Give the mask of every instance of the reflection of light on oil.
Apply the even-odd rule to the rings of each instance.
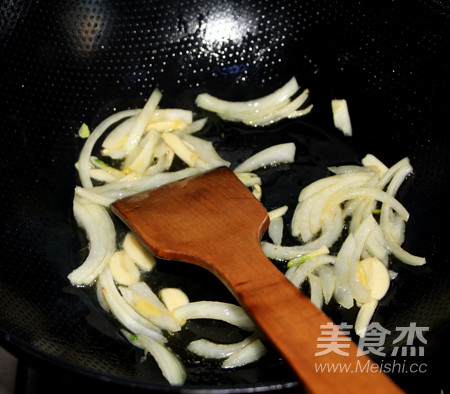
[[[240,24],[239,21],[230,15],[226,15],[222,16],[214,15],[214,18],[207,20],[204,27],[204,39],[208,44],[221,43],[227,41],[240,41],[246,33],[246,28],[245,24]]]
[[[252,20],[243,15],[239,15],[233,12],[221,12],[208,15],[206,19],[201,22],[200,27],[204,43],[208,46],[217,46],[223,44],[236,43],[236,44],[240,43],[249,32],[253,31],[255,27],[252,24]]]

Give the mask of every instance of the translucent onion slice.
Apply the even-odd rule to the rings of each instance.
[[[344,99],[333,99],[331,102],[334,124],[336,128],[342,131],[345,136],[352,136],[352,127],[348,109],[347,101]]]
[[[351,172],[328,177],[322,178],[314,182],[303,188],[299,195],[299,201],[303,201],[320,192],[326,192],[327,194],[331,194],[330,189],[333,185],[339,185],[338,189],[348,185],[362,185],[366,183],[373,175],[369,172]]]
[[[378,184],[381,189],[383,189],[389,184],[396,173],[403,168],[408,168],[408,173],[413,170],[412,169],[411,164],[410,166],[409,158],[406,157],[401,160],[389,168],[384,174],[380,180],[379,184]]]
[[[378,301],[376,299],[372,299],[367,302],[363,304],[358,312],[354,327],[356,334],[362,338],[365,336],[367,328],[373,316],[378,305]]]
[[[121,295],[115,285],[111,271],[107,266],[100,275],[99,280],[102,291],[103,290],[105,299],[111,311],[123,326],[135,334],[140,334],[148,336],[164,344],[167,340],[163,335],[161,330],[149,321],[137,313],[125,300]]]
[[[188,345],[187,349],[197,355],[202,357],[216,359],[223,359],[228,357],[235,352],[253,342],[256,338],[256,334],[253,334],[239,342],[232,343],[228,344],[219,344],[205,339],[201,339],[193,341]]]
[[[207,121],[207,118],[203,118],[194,121],[183,129],[182,130],[183,134],[193,134],[203,129]]]
[[[288,207],[289,206],[285,205],[268,212],[269,218],[271,220],[272,220],[278,217],[282,217],[288,211]]]
[[[239,350],[238,350],[222,362],[222,368],[234,368],[246,365],[250,363],[258,360],[267,353],[267,349],[261,341],[258,339],[251,343]]]
[[[192,111],[183,109],[175,108],[163,108],[165,109],[157,108],[151,115],[149,119],[150,124],[154,122],[175,121],[180,121],[189,124],[193,123],[193,115]]]
[[[205,164],[204,169],[212,169],[217,167],[224,166],[229,167],[231,163],[223,159],[217,152],[211,142],[188,134],[180,133],[181,138],[194,148],[200,159]]]
[[[250,188],[257,184],[261,186],[261,178],[257,175],[253,173],[249,172],[243,172],[241,173],[235,173],[235,174],[244,185]]]
[[[312,257],[301,264],[290,267],[286,272],[286,276],[296,287],[300,287],[307,277],[320,267],[327,264],[333,264],[336,260],[336,256],[326,254]]]
[[[142,111],[139,109],[137,110],[128,110],[119,112],[110,116],[101,122],[92,132],[89,137],[84,144],[81,150],[78,162],[78,169],[81,183],[83,187],[92,187],[93,185],[89,173],[89,166],[91,154],[95,144],[108,128],[121,120],[135,115],[140,113]]]
[[[335,266],[336,283],[334,297],[337,302],[345,308],[349,309],[354,305],[354,301],[351,290],[349,286],[349,279],[351,275],[351,269],[355,246],[355,240],[353,234],[349,234],[343,243],[336,257],[334,268]]]
[[[187,320],[192,319],[212,319],[221,320],[246,330],[252,330],[255,328],[254,324],[241,307],[233,304],[211,301],[200,301],[196,302],[191,302],[188,304],[175,309],[173,312],[175,318],[182,324]]]
[[[388,171],[388,167],[372,154],[367,154],[362,160],[362,164],[367,167],[376,167],[381,176],[382,176]]]
[[[287,261],[296,258],[296,257],[310,253],[317,249],[317,248],[312,247],[308,244],[291,246],[277,245],[266,241],[262,241],[261,246],[263,253],[270,259]]]
[[[403,220],[407,221],[409,217],[409,213],[401,203],[389,194],[377,188],[369,187],[348,187],[336,193],[327,203],[322,212],[322,216],[326,217],[328,215],[333,212],[333,210],[343,202],[350,199],[359,198],[368,198],[377,200],[381,202],[387,202],[400,216]]]
[[[156,326],[163,330],[174,332],[178,331],[182,328],[175,319],[174,319],[164,305],[148,286],[145,282],[139,282],[128,287],[122,286],[119,288],[122,295],[128,304],[138,313]]]
[[[314,106],[310,105],[306,108],[302,110],[298,110],[305,102],[309,95],[309,90],[305,89],[300,95],[290,102],[287,103],[279,108],[273,108],[270,112],[262,114],[250,114],[246,116],[243,116],[237,119],[245,124],[255,126],[265,126],[276,122],[282,119],[287,118],[293,118],[301,116],[308,114]],[[231,115],[230,120],[234,120]]]
[[[200,107],[212,112],[214,112],[225,115],[234,116],[245,115],[249,113],[255,113],[259,114],[271,111],[275,108],[278,108],[288,102],[290,97],[294,95],[299,90],[299,86],[295,78],[293,77],[284,85],[269,95],[252,100],[242,102],[233,102],[220,99],[205,93],[198,95],[195,102]]]
[[[173,172],[167,172],[159,173],[153,176],[144,176],[140,178],[139,183],[134,180],[128,181],[121,180],[120,182],[89,188],[75,187],[75,193],[95,203],[108,207],[116,200],[150,189],[154,188],[191,176],[198,174],[200,171],[195,168],[187,168],[185,169]]]
[[[156,109],[162,97],[162,95],[159,89],[155,89],[147,101],[142,110],[138,115],[134,124],[123,146],[124,151],[128,153],[132,151],[136,147],[137,147],[148,123],[152,115]]]
[[[108,263],[115,250],[115,230],[114,225],[106,209],[100,206],[87,202],[75,196],[73,204],[73,210],[75,218],[79,226],[85,230],[90,247],[88,256],[81,266],[77,268],[68,275],[68,278],[73,285],[88,285],[92,284],[103,269]]]
[[[160,134],[152,130],[145,135],[143,142],[143,147],[139,150],[139,154],[136,156],[132,162],[124,165],[130,170],[133,171],[138,175],[142,175],[150,165],[153,160],[155,148],[160,140]]]
[[[323,303],[323,297],[321,281],[317,275],[311,273],[307,277],[308,281],[310,285],[310,299],[313,304],[319,309],[322,309]]]
[[[98,181],[107,183],[115,181],[119,178],[106,170],[101,168],[91,168],[89,172],[90,178],[94,179]]]
[[[181,385],[185,382],[186,376],[185,367],[177,356],[170,350],[168,348],[152,338],[145,335],[137,335],[136,342],[148,352],[150,353],[157,363],[163,375],[171,385]]]
[[[108,134],[105,138],[102,144],[103,149],[101,154],[110,156],[111,152],[121,149],[133,127],[136,121],[137,114],[123,121],[110,132]],[[137,112],[140,113],[141,109]]]
[[[195,167],[199,159],[199,155],[191,146],[187,144],[179,137],[175,134],[166,132],[161,135],[166,144],[174,151],[176,155],[182,159],[187,165],[191,167]]]
[[[362,172],[369,172],[373,173],[378,172],[378,168],[375,166],[369,166],[347,165],[342,165],[340,166],[334,166],[328,167],[328,170],[336,175],[338,175],[347,173]]]
[[[272,241],[275,245],[280,245],[282,241],[284,224],[283,219],[280,215],[270,220],[270,223],[268,229],[268,234]]]
[[[380,224],[388,249],[401,261],[409,265],[419,266],[426,263],[426,259],[422,257],[416,256],[411,254],[402,248],[398,242],[396,242],[396,238],[399,239],[399,234],[395,235],[397,231],[392,229],[391,212],[393,206],[389,201],[385,201],[382,205],[380,217]],[[402,160],[394,166],[397,168],[387,189],[387,194],[394,196],[403,181],[412,170],[408,160]]]
[[[323,265],[316,270],[319,277],[321,283],[324,302],[328,304],[332,297],[334,292],[335,286],[335,276],[333,267],[330,265]]]
[[[255,154],[236,167],[234,170],[235,173],[247,172],[251,172],[257,169],[262,167],[269,166],[280,163],[292,163],[294,160],[296,148],[294,143],[285,143],[283,144],[274,145],[259,152]]]

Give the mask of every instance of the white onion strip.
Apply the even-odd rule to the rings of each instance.
[[[312,252],[318,248],[311,247],[309,244],[290,246],[276,245],[272,243],[265,241],[261,241],[261,248],[263,252],[269,259],[280,260],[290,260],[302,255],[304,255]]]
[[[123,146],[124,151],[128,153],[132,151],[136,147],[140,141],[142,135],[144,134],[146,126],[159,103],[162,97],[162,95],[159,89],[155,89],[144,106],[142,110],[137,117],[135,122]]]
[[[256,334],[253,334],[239,342],[232,343],[228,344],[219,344],[205,339],[201,339],[193,341],[188,345],[187,349],[197,355],[202,357],[216,359],[223,359],[229,357],[233,353],[238,350],[244,347],[252,342],[256,339]]]
[[[85,230],[90,245],[89,254],[85,261],[77,268],[68,275],[68,278],[73,285],[89,285],[93,283],[99,274],[108,263],[115,250],[115,232],[114,225],[106,209],[98,205],[83,201],[81,198],[75,197],[73,203],[73,212],[79,226]]]
[[[295,94],[299,90],[299,86],[295,78],[291,78],[286,84],[269,95],[252,100],[242,102],[233,102],[220,99],[205,93],[198,95],[196,99],[196,104],[200,107],[210,111],[225,115],[239,117],[239,115],[244,115],[248,113],[255,113],[259,114],[267,112],[279,107],[288,102],[289,98]]]
[[[326,264],[332,264],[336,261],[336,257],[331,255],[321,255],[312,257],[301,264],[290,267],[286,272],[286,276],[296,287],[300,287],[308,275],[312,274],[315,270],[322,266]]]
[[[234,170],[235,173],[247,172],[251,172],[257,169],[262,167],[269,166],[280,163],[293,163],[295,155],[296,147],[294,143],[285,143],[283,144],[274,145],[259,152],[255,154],[236,167]]]
[[[78,195],[86,198],[93,202],[107,207],[112,203],[117,200],[146,190],[151,189],[191,176],[198,174],[200,171],[195,168],[188,168],[173,172],[165,172],[159,173],[153,176],[144,176],[137,182],[132,180],[127,182],[123,181],[108,184],[91,188],[76,187],[74,192]]]
[[[165,346],[152,338],[145,335],[137,335],[136,341],[147,351],[150,353],[157,363],[163,375],[171,385],[181,385],[185,382],[186,376],[186,372],[184,366],[177,356]]]
[[[224,360],[222,364],[222,368],[235,368],[241,366],[246,365],[259,359],[267,352],[267,349],[261,341],[258,339],[239,350],[235,352],[225,360]]]
[[[174,309],[173,314],[176,319],[181,322],[191,319],[214,319],[221,320],[246,330],[252,330],[256,327],[253,322],[244,311],[242,308],[236,305],[222,302],[210,301],[199,301],[197,302],[192,302],[178,308]]]
[[[136,334],[140,334],[148,336],[164,344],[167,340],[163,335],[160,329],[137,313],[124,299],[119,292],[115,285],[111,271],[109,267],[105,267],[99,278],[100,285],[104,293],[104,296],[109,308],[114,315],[124,327]]]
[[[89,168],[90,158],[94,145],[107,129],[117,122],[125,118],[133,116],[140,113],[142,111],[139,109],[134,109],[132,110],[127,110],[119,112],[110,116],[101,122],[92,132],[84,144],[79,156],[78,165],[78,169],[81,183],[83,187],[92,187],[93,185],[89,173]]]

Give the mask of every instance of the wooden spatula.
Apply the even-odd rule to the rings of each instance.
[[[336,327],[329,318],[317,308],[296,288],[284,276],[265,256],[260,248],[260,241],[269,224],[268,214],[263,206],[229,169],[223,167],[216,170],[135,195],[115,202],[111,208],[137,236],[141,238],[154,254],[162,258],[193,263],[205,268],[221,279],[271,342],[293,369],[307,391],[320,393],[335,392],[350,393],[373,392],[393,393],[402,391],[365,356],[356,356],[357,346]],[[326,366],[338,368],[336,372],[319,370]],[[339,368],[345,368],[349,365],[349,372],[339,372]],[[327,354],[316,356],[319,352]],[[325,352],[327,345],[330,351]]]

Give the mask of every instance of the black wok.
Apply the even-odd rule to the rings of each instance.
[[[293,204],[300,188],[326,174],[326,166],[357,162],[369,151],[389,165],[408,155],[415,171],[400,191],[399,198],[411,213],[404,248],[427,259],[427,265],[418,268],[393,263],[400,274],[373,318],[390,331],[414,322],[429,329],[424,357],[395,358],[403,364],[426,363],[426,373],[391,373],[395,381],[410,392],[439,392],[447,382],[450,309],[450,264],[444,242],[448,223],[449,161],[448,112],[449,70],[447,55],[450,44],[450,7],[446,1],[428,0],[361,2],[355,1],[144,1],[62,0],[56,1],[4,0],[0,3],[1,65],[1,175],[0,344],[13,353],[27,358],[37,366],[49,366],[76,378],[72,388],[88,384],[119,388],[193,392],[198,390],[232,392],[300,389],[291,373],[274,352],[256,364],[233,371],[224,371],[213,364],[188,363],[188,381],[183,388],[169,388],[153,362],[140,363],[141,352],[130,347],[119,335],[111,317],[101,312],[89,289],[71,288],[66,275],[82,261],[85,241],[74,225],[71,212],[73,189],[77,181],[74,165],[82,143],[75,135],[82,121],[94,127],[101,119],[118,110],[141,106],[156,86],[164,92],[163,105],[194,109],[195,94],[207,91],[223,98],[243,100],[260,96],[280,86],[294,74],[302,87],[310,89],[314,111],[299,121],[287,122],[259,131],[224,123],[213,117],[203,134],[214,141],[222,155],[236,163],[239,159],[275,142],[294,141],[298,147],[297,160],[291,173],[284,168],[269,169],[263,176],[269,190],[263,202],[271,208],[283,201]],[[207,273],[173,263],[159,266],[148,281],[186,287],[192,299],[229,299],[228,292]],[[347,98],[355,135],[346,138],[332,126],[330,99]],[[215,324],[191,323],[190,333],[232,340],[237,334]],[[355,313],[331,307],[326,310],[336,321],[354,322]],[[394,336],[389,335],[385,349],[392,349]]]

